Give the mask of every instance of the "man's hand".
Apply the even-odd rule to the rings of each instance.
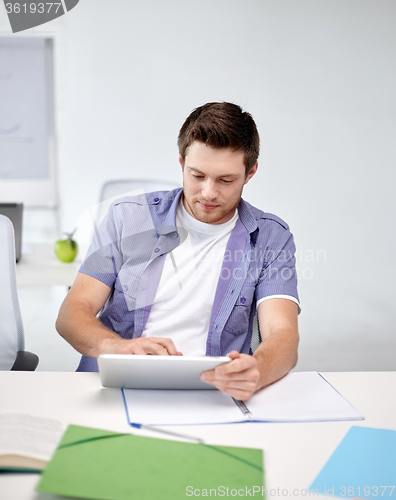
[[[167,338],[150,337],[148,338],[141,337],[132,340],[126,339],[105,339],[100,347],[101,353],[112,354],[123,354],[146,355],[182,355],[182,353],[177,350],[172,340]]]
[[[232,358],[232,361],[219,366],[212,370],[201,373],[201,380],[210,383],[223,392],[238,400],[247,401],[258,388],[258,383],[260,375],[256,358],[250,355],[238,353],[237,351],[233,351],[226,355]]]

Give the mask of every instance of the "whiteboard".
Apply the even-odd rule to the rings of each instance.
[[[0,36],[0,202],[22,202],[25,206],[40,207],[57,207],[57,197],[55,163],[52,63],[53,43],[51,38],[17,36]]]

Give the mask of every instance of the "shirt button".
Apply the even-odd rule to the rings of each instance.
[[[127,285],[123,285],[122,289],[123,287],[123,291],[127,291],[128,290],[128,286]]]
[[[247,303],[246,302],[246,298],[245,297],[241,297],[240,302],[243,304]]]
[[[154,202],[159,202],[160,200],[160,198],[156,197],[154,200]]]
[[[160,249],[159,248],[155,248],[154,252],[156,253],[160,252]]]
[[[174,233],[174,237],[177,238],[179,237],[179,234],[178,233]]]

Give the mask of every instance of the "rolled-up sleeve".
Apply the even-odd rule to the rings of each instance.
[[[276,237],[272,238],[271,244],[267,246],[263,249],[263,265],[261,270],[256,288],[255,296],[256,302],[262,301],[264,299],[273,296],[288,296],[293,297],[298,304],[299,300],[297,289],[297,275],[295,261],[295,255],[296,249],[293,237],[289,229],[278,226],[276,233]]]

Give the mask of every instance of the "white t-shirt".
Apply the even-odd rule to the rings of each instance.
[[[237,209],[232,219],[223,224],[208,224],[199,221],[188,214],[180,200],[176,214],[176,224],[187,230],[188,235],[184,242],[166,256],[163,271],[149,317],[142,335],[144,337],[166,337],[172,339],[178,351],[190,356],[203,356],[206,352],[206,344],[214,298],[228,240],[238,218]]]

